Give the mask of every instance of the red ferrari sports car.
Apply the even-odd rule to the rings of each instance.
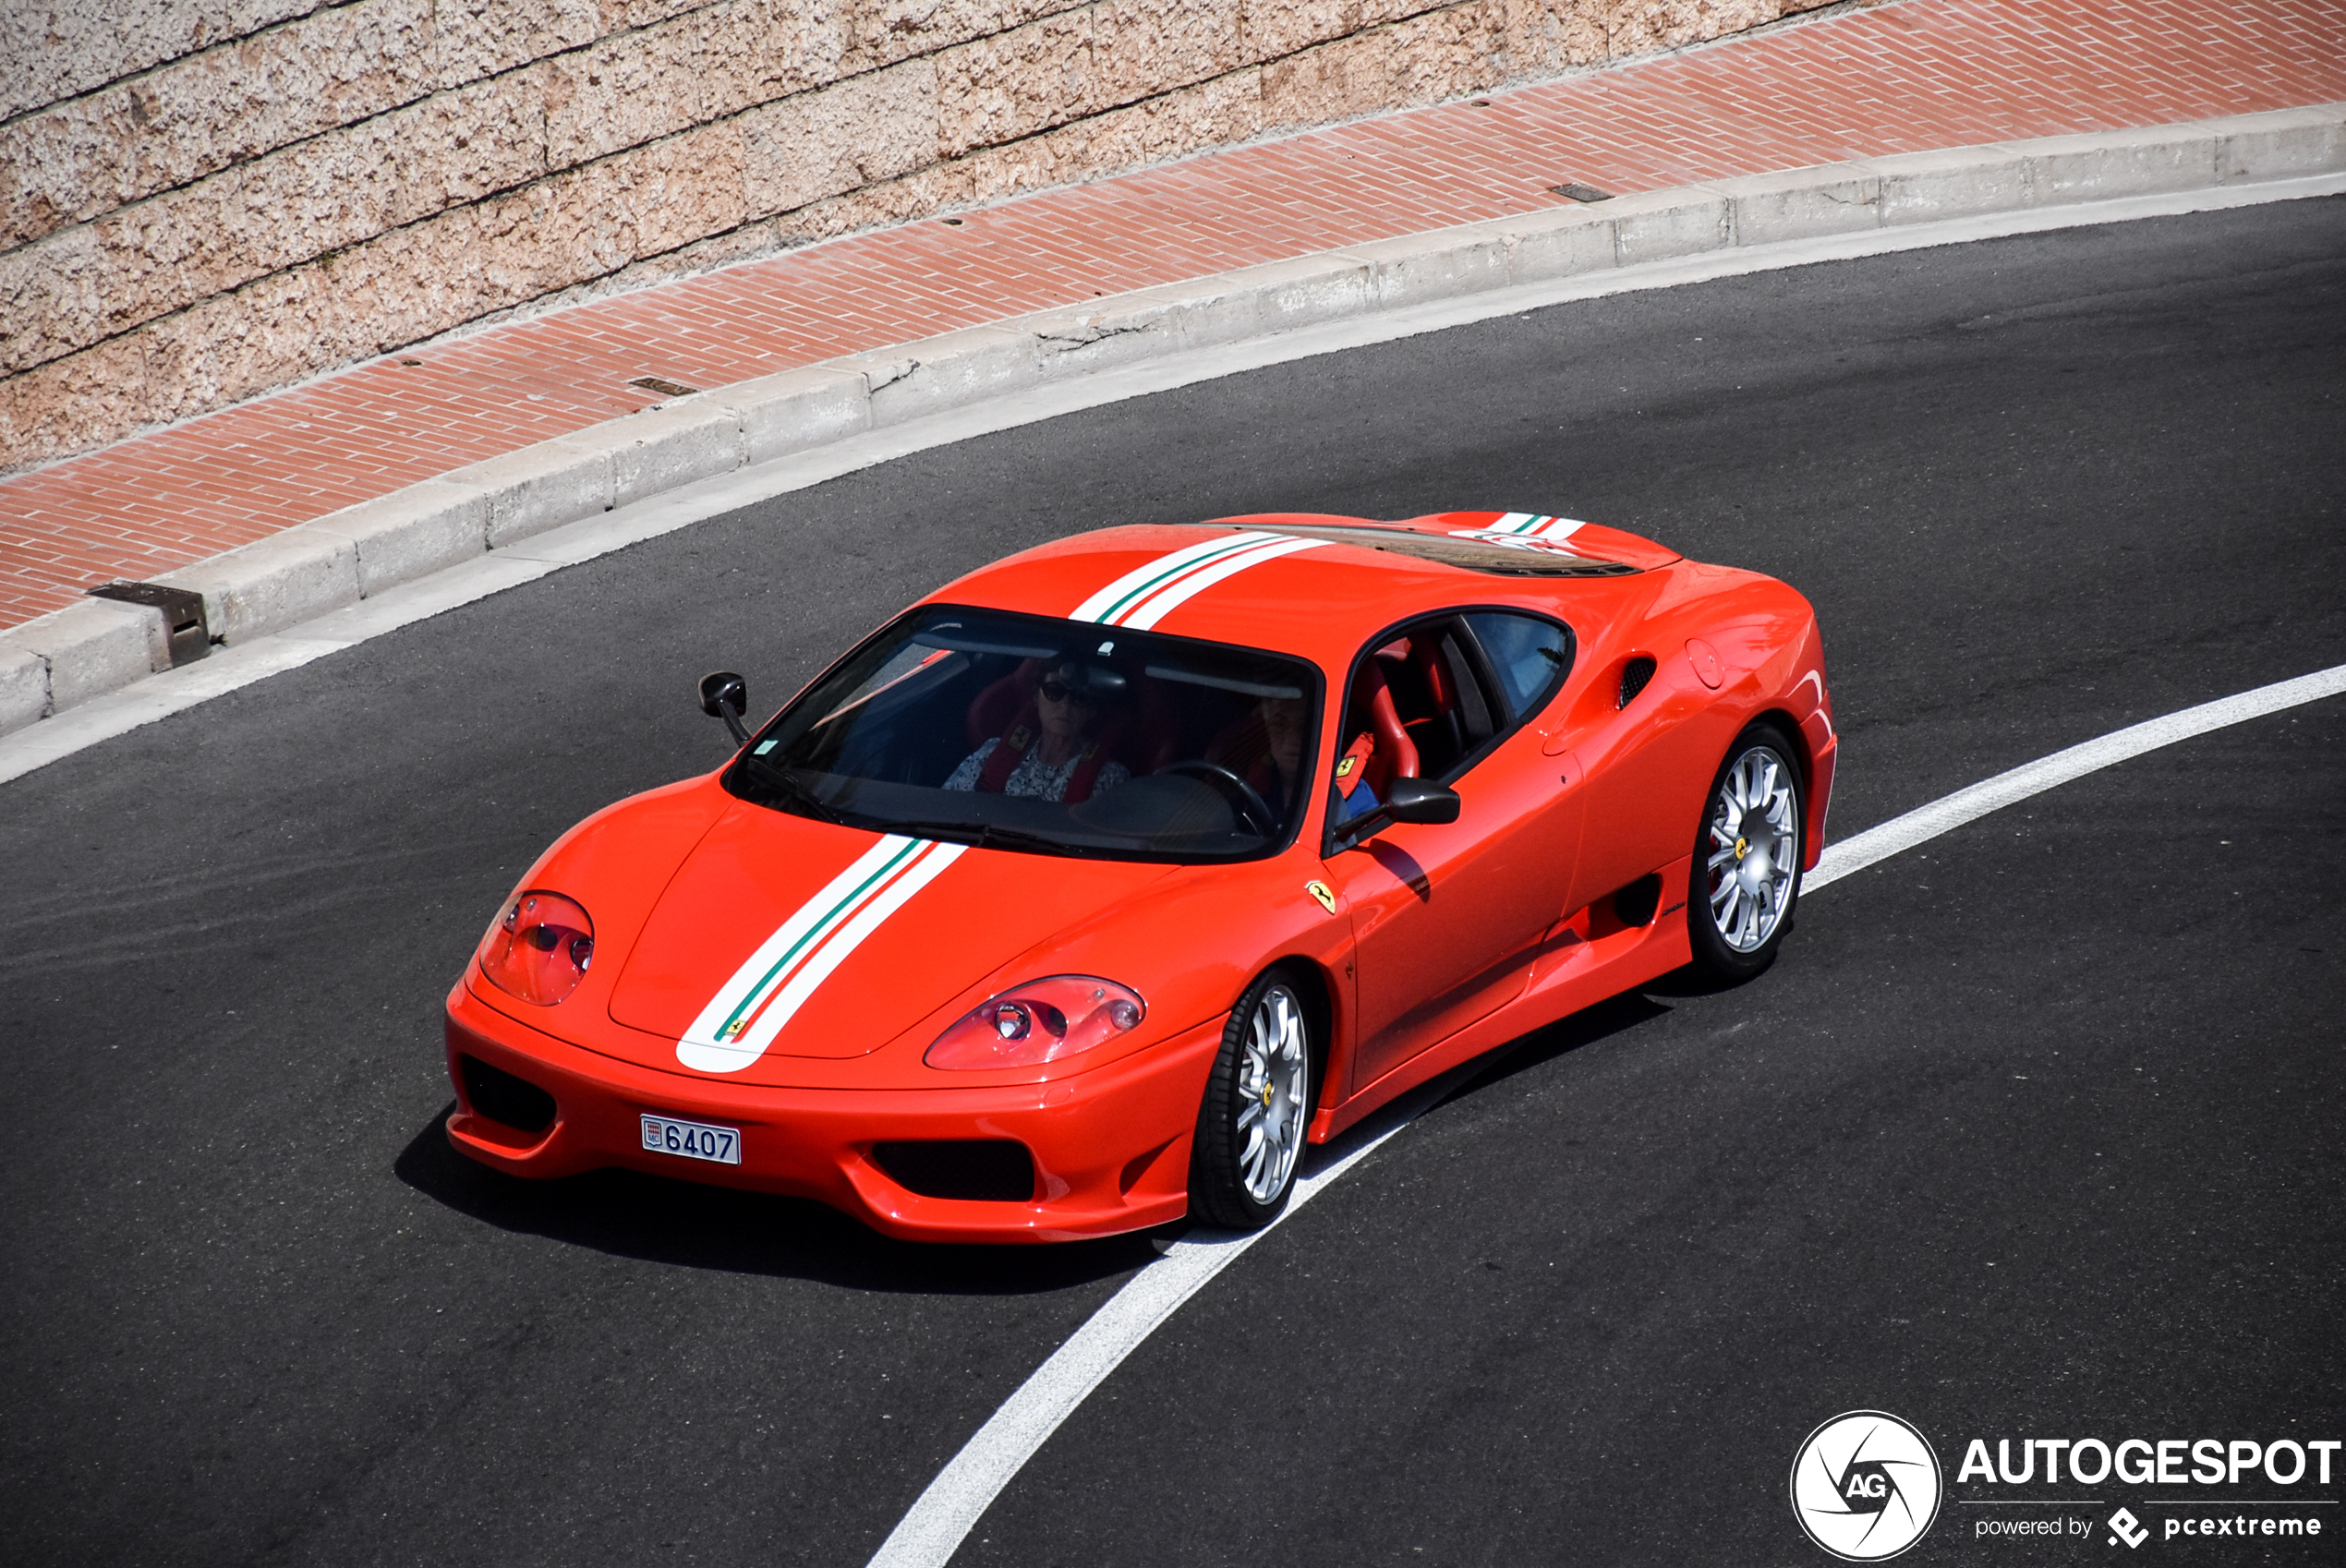
[[[1387,522],[1295,513],[1096,531],[1015,555],[940,589],[857,645],[753,735],[738,676],[709,676],[702,702],[742,742],[725,767],[611,805],[564,835],[526,874],[447,998],[446,1043],[459,1104],[446,1128],[458,1150],[503,1172],[546,1177],[613,1165],[821,1200],[902,1238],[1040,1242],[1129,1231],[1181,1218],[1257,1227],[1286,1204],[1302,1150],[1456,1063],[1688,962],[1724,979],[1755,975],[1772,960],[1820,848],[1836,746],[1813,611],[1787,585],[1565,517],[1482,512]]]

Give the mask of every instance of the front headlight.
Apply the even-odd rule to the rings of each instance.
[[[929,1048],[924,1059],[930,1067],[950,1070],[1021,1067],[1043,1065],[1088,1051],[1137,1027],[1145,1015],[1145,1004],[1138,993],[1119,983],[1092,976],[1058,974],[1019,985],[994,996],[950,1026]]]
[[[591,962],[594,938],[591,920],[579,903],[564,896],[542,890],[522,892],[484,938],[478,954],[482,972],[502,990],[524,1001],[547,1007],[559,1003],[574,990]]]

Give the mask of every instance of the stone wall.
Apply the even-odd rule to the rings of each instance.
[[[1824,0],[8,0],[0,22],[0,469],[13,470],[210,409],[566,291],[623,285],[865,227],[1384,108],[1422,103],[1748,28]]]

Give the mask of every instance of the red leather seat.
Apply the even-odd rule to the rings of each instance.
[[[1436,637],[1398,638],[1376,650],[1376,658],[1384,667],[1389,681],[1397,681],[1409,696],[1410,707],[1403,724],[1419,742],[1421,752],[1429,746],[1439,755],[1453,757],[1465,748],[1455,679],[1442,656]]]
[[[965,715],[965,730],[968,746],[973,750],[988,739],[1002,737],[1020,722],[1033,728],[1036,722],[1032,701],[1040,661],[1027,658],[1008,674],[983,688],[972,701]]]
[[[1373,659],[1364,665],[1356,682],[1347,729],[1356,735],[1364,730],[1373,738],[1374,746],[1361,775],[1381,802],[1386,796],[1392,778],[1421,776],[1420,752],[1401,720],[1379,662]]]
[[[1456,714],[1457,706],[1457,696],[1449,669],[1440,657],[1433,639],[1421,637],[1414,640],[1409,651],[1409,660],[1426,684],[1437,715]]]
[[[1112,753],[1135,778],[1157,772],[1176,759],[1179,747],[1179,721],[1158,681],[1143,677],[1137,681],[1137,692],[1119,731],[1111,742]]]

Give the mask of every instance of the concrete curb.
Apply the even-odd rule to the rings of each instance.
[[[2346,104],[2328,104],[2225,119],[1903,155],[1728,179],[1350,247],[1039,313],[733,384],[456,470],[158,578],[202,593],[213,639],[238,645],[548,531],[657,495],[838,440],[1075,376],[1320,324],[1710,252],[1990,214],[2334,174],[2346,169]],[[169,666],[166,631],[157,609],[91,599],[0,633],[0,735],[22,728]]]

